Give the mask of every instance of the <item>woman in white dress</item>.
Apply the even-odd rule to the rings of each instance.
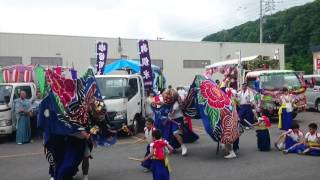
[[[281,116],[279,116],[279,128],[282,130],[288,131],[291,127],[293,122],[292,111],[293,113],[293,99],[292,95],[291,95],[286,87],[284,87],[283,90],[283,94],[280,98],[282,109],[280,112]]]

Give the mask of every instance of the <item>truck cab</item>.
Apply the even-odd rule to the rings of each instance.
[[[124,125],[128,126],[132,131],[134,135],[140,130],[140,126],[144,125],[143,120],[145,117],[145,93],[142,76],[135,74],[131,74],[127,75],[97,75],[96,77],[97,85],[101,91],[101,95],[103,99],[106,106],[108,118],[112,127],[120,128]]]
[[[27,96],[26,98],[29,99],[34,100],[36,96],[36,85],[33,83],[0,83],[0,135],[9,135],[15,132],[16,130],[16,119],[13,111],[14,109],[14,100],[18,99],[19,98],[19,94],[21,90],[25,91]]]

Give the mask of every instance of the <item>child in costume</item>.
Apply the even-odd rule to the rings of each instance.
[[[150,144],[151,144],[153,140],[152,133],[152,132],[157,129],[155,127],[154,129],[153,119],[150,118],[146,119],[146,122],[144,130],[145,134],[144,138],[147,142],[148,144],[146,150],[145,157],[149,155],[150,153]],[[149,160],[147,160],[141,163],[141,167],[142,165],[145,169],[146,167],[145,172],[149,172],[147,171],[151,170],[151,164],[152,162],[150,158]]]
[[[165,153],[167,147],[169,149],[170,153],[174,150],[173,149],[166,140],[162,139],[161,136],[161,131],[159,130],[154,130],[152,133],[153,141],[150,145],[150,151],[149,155],[145,157],[145,159],[141,162],[143,163],[151,158],[152,162],[151,167],[153,176],[153,180],[168,180],[170,179],[169,174],[169,167],[168,160]]]
[[[312,122],[309,126],[309,131],[310,132],[306,133],[305,140],[305,146],[307,147],[303,152],[303,154],[314,155],[320,156],[320,133],[318,132],[317,131],[317,124],[313,123]]]
[[[185,143],[183,137],[183,132],[181,127],[184,123],[184,116],[178,100],[179,96],[175,91],[173,95],[174,100],[171,112],[169,113],[169,117],[171,120],[171,130],[174,136],[180,145],[181,145],[182,153],[183,156],[187,154],[187,148],[184,143]]]
[[[320,133],[318,132],[317,131],[317,124],[313,123],[309,124],[309,131],[310,132],[306,133],[305,138],[303,143],[299,143],[286,150],[282,151],[285,153],[295,153],[311,155],[319,156],[320,154]]]
[[[281,150],[287,150],[296,144],[301,143],[302,143],[304,139],[304,135],[302,131],[300,130],[299,125],[299,124],[294,123],[289,130],[285,132],[280,135],[275,143],[275,145],[276,149]]]
[[[167,111],[164,111],[162,118],[162,128],[160,125],[160,127],[156,125],[157,129],[160,129],[163,134],[164,139],[165,139],[169,142],[171,146],[177,149],[181,146],[182,154],[183,156],[187,155],[187,148],[185,144],[186,143],[190,143],[194,142],[199,138],[198,135],[193,132],[189,130],[189,128],[184,122],[184,115],[178,101],[178,94],[174,91],[176,90],[170,89],[172,90],[167,90],[163,92],[163,99],[164,103],[163,108],[166,108]],[[156,120],[157,122],[157,118],[156,116]]]
[[[149,117],[154,118],[154,114],[152,110],[152,105],[154,97],[154,92],[148,92],[148,95],[146,99],[146,117]]]
[[[250,129],[250,124],[254,124],[255,122],[253,111],[254,99],[254,95],[251,89],[249,89],[247,83],[243,83],[242,85],[242,89],[239,91],[237,95],[239,103],[239,111],[238,111],[241,124],[245,126],[247,130]]]
[[[262,116],[258,117],[258,122],[254,124],[254,125],[258,127],[257,131],[256,129],[257,137],[257,146],[260,151],[270,151],[271,147],[270,146],[270,134],[268,128],[272,127],[270,121],[268,117],[264,115],[260,115]]]

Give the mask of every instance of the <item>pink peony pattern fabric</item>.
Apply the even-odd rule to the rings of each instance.
[[[208,79],[201,75],[197,75],[194,80],[194,81],[190,87],[189,93],[186,100],[185,105],[183,108],[187,115],[193,118],[201,118],[205,129],[209,136],[215,141],[220,142],[226,144],[231,144],[237,140],[240,136],[238,115],[235,107],[231,100],[213,81]]]

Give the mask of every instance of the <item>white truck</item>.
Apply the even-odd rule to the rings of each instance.
[[[112,127],[120,128],[124,125],[128,126],[131,130],[133,134],[136,134],[144,124],[145,112],[145,93],[142,76],[138,74],[131,74],[127,75],[96,75],[97,86],[99,87],[103,99],[107,109],[108,118]]]
[[[27,99],[35,100],[36,96],[36,86],[35,84],[31,82],[32,83],[0,83],[0,135],[9,135],[13,134],[16,130],[16,119],[13,110],[14,103],[13,103],[15,99],[19,98],[19,94],[21,90],[25,91],[26,93]]]

